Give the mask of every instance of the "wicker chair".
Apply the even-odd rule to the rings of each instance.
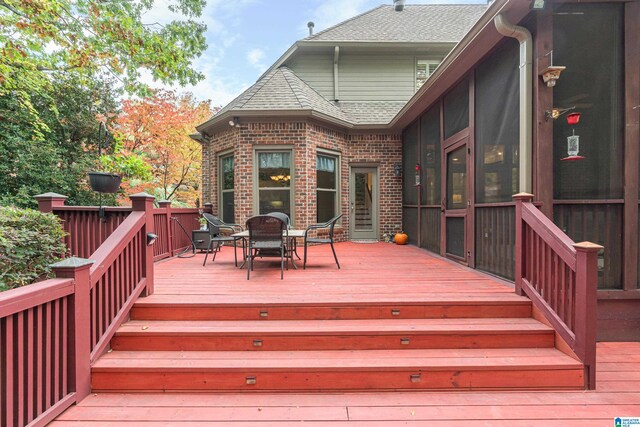
[[[260,257],[269,256],[280,256],[281,260],[281,279],[283,279],[285,259],[286,255],[286,242],[288,238],[288,229],[286,223],[281,219],[271,215],[259,215],[249,218],[246,222],[246,227],[249,233],[247,259],[248,263],[247,270],[247,280],[250,280],[250,273],[253,268],[253,263],[256,256]]]
[[[307,227],[305,231],[304,238],[304,254],[303,269],[306,269],[307,255],[307,247],[309,243],[324,244],[328,243],[331,247],[338,269],[340,269],[340,265],[334,248],[334,228],[337,222],[343,215],[342,214],[324,223],[317,224],[313,224]],[[327,228],[329,229],[328,238],[312,237],[308,237],[309,231],[321,229],[325,229]]]
[[[238,231],[242,231],[242,227],[237,224],[229,224],[224,222],[216,216],[206,213],[202,213],[203,216],[207,222],[209,233],[209,239],[210,239],[203,264],[205,267],[209,253],[213,250],[213,257],[212,262],[215,261],[216,255],[219,250],[222,243],[227,242],[233,242],[234,246],[234,256],[235,266],[239,265],[237,264],[236,242],[240,238],[223,235],[221,231],[227,231],[233,233]],[[213,246],[215,242],[215,249]]]

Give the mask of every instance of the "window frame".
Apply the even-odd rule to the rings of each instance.
[[[316,150],[316,160],[315,164],[316,178],[316,221],[319,222],[318,217],[318,191],[333,191],[335,199],[335,210],[332,218],[338,216],[342,211],[341,201],[342,165],[342,160],[341,153],[336,151],[325,149],[318,147]],[[336,163],[335,179],[336,187],[335,189],[318,188],[317,175],[317,162],[318,156],[330,157],[335,159]],[[340,224],[341,220],[337,223]]]
[[[442,61],[437,59],[432,59],[416,58],[415,63],[414,70],[415,76],[414,74],[415,80],[415,90],[418,91],[421,87],[429,78],[433,73],[428,71],[431,64],[436,66],[434,70],[435,71]],[[427,75],[420,85],[418,75],[418,66],[425,63]]]
[[[223,194],[230,192],[234,194],[234,207],[235,205],[235,183],[236,179],[235,172],[235,153],[233,149],[229,149],[220,152],[217,154],[218,162],[218,208],[219,206],[218,213],[220,218],[224,220],[224,211]],[[234,168],[233,170],[234,176],[234,184],[233,189],[223,189],[224,183],[223,160],[224,159],[232,156]],[[235,223],[235,208],[234,213],[233,223]]]
[[[296,204],[295,197],[295,151],[293,145],[258,145],[253,147],[252,186],[252,191],[253,215],[260,215],[260,190],[283,190],[287,187],[268,187],[260,188],[259,183],[259,154],[262,153],[288,152],[290,155],[290,168],[291,178],[289,182],[289,190],[290,204],[289,208],[291,225],[295,225],[295,208]]]

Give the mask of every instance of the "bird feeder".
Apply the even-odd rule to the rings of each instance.
[[[575,161],[584,159],[585,157],[579,155],[579,136],[575,134],[575,130],[573,135],[567,137],[567,152],[568,156],[560,160],[565,161]]]

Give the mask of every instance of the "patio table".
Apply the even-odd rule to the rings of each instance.
[[[293,249],[288,251],[287,257],[291,259],[293,267],[297,270],[293,255],[294,253],[300,259],[297,253],[297,249],[295,245],[288,244],[294,239],[299,238],[303,238],[306,230],[290,229],[287,232],[288,247]],[[245,242],[249,235],[249,230],[244,230],[244,231],[232,234],[231,237],[239,238],[243,238],[243,262],[239,268],[245,267],[246,261]]]

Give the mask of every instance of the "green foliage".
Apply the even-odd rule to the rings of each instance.
[[[34,195],[52,191],[69,196],[68,204],[96,204],[98,196],[90,190],[87,181],[87,171],[99,169],[97,146],[99,123],[96,116],[107,118],[111,112],[117,112],[119,92],[113,89],[113,81],[99,79],[87,76],[61,73],[47,87],[45,92],[33,94],[31,101],[43,126],[34,126],[33,116],[23,108],[24,106],[16,96],[0,96],[0,205],[13,205],[25,207],[36,207]],[[115,198],[110,196],[108,203],[113,205]]]
[[[129,93],[148,94],[148,87],[140,82],[143,71],[164,84],[195,84],[204,77],[191,67],[191,61],[206,49],[205,34],[206,26],[192,19],[201,15],[206,0],[168,0],[168,9],[181,14],[185,19],[164,25],[144,21],[143,17],[154,5],[154,0],[0,0],[0,97],[14,97],[36,128],[43,128],[33,97],[47,93],[49,85],[53,82],[52,73],[61,72],[87,75],[108,74],[117,78]],[[36,134],[41,130],[33,129]]]
[[[65,234],[59,218],[52,214],[45,214],[34,210],[0,206],[0,291],[26,285],[47,277],[50,272],[49,265],[59,260],[66,250],[63,240]]]
[[[116,141],[112,154],[104,154],[100,156],[100,163],[103,171],[117,174],[129,179],[145,182],[153,180],[153,175],[151,166],[146,162],[145,155],[142,151],[132,152],[128,152],[124,150],[123,145],[120,139],[116,136],[115,141]]]

